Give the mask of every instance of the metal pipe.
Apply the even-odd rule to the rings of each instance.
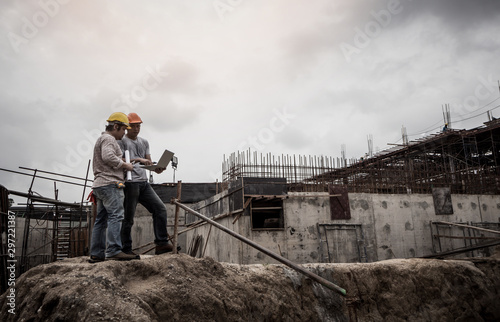
[[[419,258],[437,258],[455,255],[458,254],[471,251],[495,246],[500,245],[500,241],[490,242],[492,243],[483,244],[479,244],[472,247],[457,249],[452,250],[434,254],[418,257]]]
[[[500,234],[500,231],[493,230],[489,229],[481,228],[473,226],[461,224],[454,223],[442,221],[436,221],[433,223],[438,224],[451,225],[461,227],[469,228],[477,230],[482,231],[488,232],[496,234]]]
[[[68,181],[62,180],[41,176],[36,176],[36,179],[37,178],[49,180],[59,182],[75,185],[80,186],[85,186],[82,184],[76,183]],[[34,176],[33,175],[17,171],[10,170],[2,168],[0,168],[0,171],[4,171],[22,175],[30,176]],[[90,186],[86,185],[88,186],[86,187],[92,187]],[[36,175],[36,173],[34,174]]]
[[[80,237],[82,226],[82,220],[83,210],[84,206],[83,206],[86,189],[86,186],[89,179],[88,179],[91,162],[90,158],[88,161],[88,165],[86,173],[85,181],[83,189],[81,202],[80,205],[80,218],[79,222],[78,239],[78,245],[80,245]],[[90,249],[91,245],[90,244],[91,239],[87,239],[86,244],[83,246],[89,249]],[[89,226],[89,222],[87,220],[87,227]],[[88,210],[86,210],[87,216],[88,219]],[[76,251],[78,255],[79,253],[79,249]],[[70,222],[70,228],[71,226],[71,220]],[[71,241],[71,236],[70,239]]]
[[[44,197],[35,196],[29,193],[26,193],[10,190],[7,193],[31,199],[33,201],[37,201],[39,202],[46,203],[63,206],[73,208],[80,208],[81,205],[77,203],[69,203],[56,200]],[[26,204],[29,205],[29,203]]]
[[[259,250],[269,256],[280,262],[305,275],[315,281],[326,287],[339,293],[342,295],[346,296],[346,290],[323,278],[303,268],[283,257],[257,244],[243,236],[212,220],[198,212],[197,212],[183,204],[182,204],[176,199],[172,199],[171,203],[176,205],[189,212],[195,215],[205,221],[213,225],[234,237]]]
[[[83,207],[83,206],[85,194],[86,189],[87,185],[87,181],[91,181],[88,178],[91,162],[91,161],[89,158],[88,165],[85,180],[85,182],[83,186],[83,190],[82,194],[81,203],[80,202],[82,209]]]
[[[33,176],[28,192],[29,194],[27,201],[24,226],[24,231],[22,247],[21,258],[21,268],[20,272],[21,274],[27,271],[27,265],[29,265],[27,257],[27,250],[29,238],[29,234],[30,222],[31,212],[33,209],[32,205],[33,199],[29,197],[33,193],[32,189],[36,176],[37,170],[35,170]]]
[[[93,180],[88,179],[74,176],[66,175],[58,173],[52,172],[36,169],[29,168],[20,166],[18,167],[21,169],[33,171],[37,170],[35,171],[42,173],[50,174],[64,177],[76,179],[81,180],[93,182]],[[89,162],[90,164],[90,159]]]

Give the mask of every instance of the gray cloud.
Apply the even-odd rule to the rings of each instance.
[[[499,1],[399,1],[400,13],[391,15],[389,23],[367,38],[347,60],[341,44],[356,45],[359,30],[364,31],[393,1],[273,1],[246,1],[227,12],[222,21],[211,2],[202,3],[151,1],[146,5],[135,2],[69,1],[27,38],[13,48],[12,33],[24,37],[34,16],[43,11],[38,1],[0,2],[0,69],[0,111],[3,123],[0,134],[9,139],[2,141],[2,167],[15,168],[20,165],[84,176],[95,138],[102,131],[105,119],[115,110],[139,113],[144,121],[143,133],[149,139],[155,155],[165,148],[175,151],[182,161],[177,178],[190,182],[214,180],[224,153],[228,155],[249,142],[249,138],[262,136],[259,152],[340,156],[340,145],[346,144],[348,156],[359,157],[367,151],[366,135],[373,134],[375,146],[383,147],[400,139],[401,125],[415,138],[440,129],[441,104],[450,103],[455,121],[471,115],[499,96],[495,83],[500,77],[497,60],[500,50]],[[268,139],[264,136],[276,116],[286,106],[295,117]],[[30,182],[0,171],[0,183],[24,191]],[[483,116],[455,123],[466,128],[480,125],[487,118]],[[48,195],[53,195],[51,182],[36,187]],[[82,197],[72,192],[67,198],[76,200]],[[158,180],[171,180],[170,171]]]

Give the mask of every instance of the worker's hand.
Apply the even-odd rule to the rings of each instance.
[[[135,160],[139,161],[142,164],[149,166],[149,165],[153,165],[153,162],[151,160],[144,158],[139,158]]]
[[[160,174],[167,168],[157,168],[153,171],[155,171],[155,173]]]
[[[130,163],[124,162],[122,166],[123,169],[124,167],[124,169],[129,171],[133,171],[133,165]]]

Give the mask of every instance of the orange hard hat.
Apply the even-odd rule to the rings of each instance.
[[[132,112],[127,115],[129,120],[129,123],[132,124],[139,124],[143,123],[141,118],[138,115],[138,114]]]

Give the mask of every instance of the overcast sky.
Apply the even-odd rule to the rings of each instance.
[[[449,103],[453,128],[473,128],[487,121],[486,111],[491,110],[494,116],[500,117],[498,80],[500,76],[500,1],[477,0],[299,1],[295,0],[147,1],[6,0],[0,2],[0,66],[1,154],[0,167],[20,171],[19,166],[85,177],[94,142],[112,111],[137,112],[144,121],[141,134],[150,141],[153,159],[158,159],[164,148],[174,151],[179,160],[175,180],[186,182],[220,182],[223,156],[246,149],[263,153],[341,157],[341,146],[345,144],[347,157],[358,158],[368,152],[367,136],[372,135],[374,151],[386,149],[389,143],[401,143],[401,128],[405,127],[412,140],[439,131],[443,125],[442,105]],[[0,183],[9,189],[27,192],[31,178],[0,171]],[[59,183],[59,199],[71,202],[81,200],[82,189]],[[37,179],[33,189],[46,197],[53,197],[53,181]],[[170,167],[163,175],[155,175],[155,182],[173,182],[173,171]]]

